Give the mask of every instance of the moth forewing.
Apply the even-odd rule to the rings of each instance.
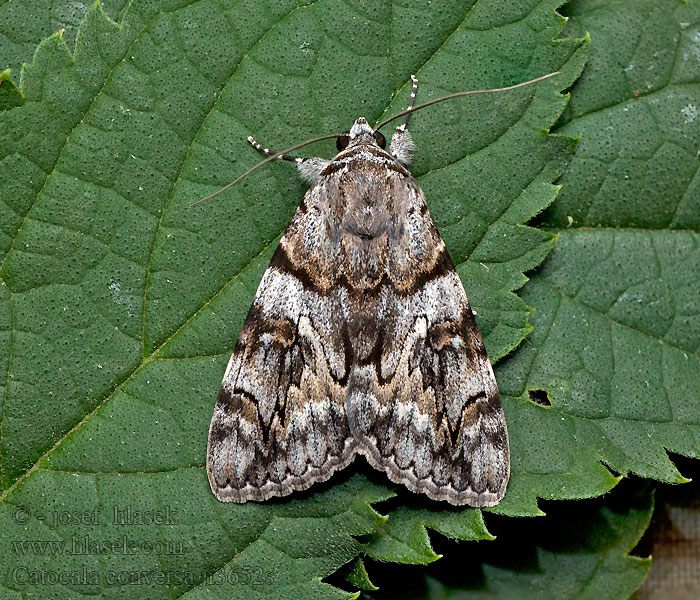
[[[405,122],[395,130],[388,151],[364,118],[359,118],[339,145],[340,151],[333,159],[280,157],[297,163],[300,173],[311,185],[284,234],[259,287],[224,377],[209,431],[207,470],[213,493],[222,501],[262,500],[307,488],[349,464],[358,452],[390,478],[416,492],[457,505],[492,506],[503,497],[510,472],[507,429],[496,381],[463,287],[427,207],[422,190],[406,168],[414,147]],[[266,154],[273,154],[250,138],[251,143]]]

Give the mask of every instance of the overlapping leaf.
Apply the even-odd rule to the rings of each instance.
[[[621,474],[631,472],[669,482],[685,481],[666,455],[666,449],[693,457],[700,457],[700,261],[696,188],[700,146],[698,124],[686,114],[700,94],[700,62],[688,60],[700,37],[700,3],[622,3],[613,5],[577,1],[571,5],[570,31],[590,30],[593,58],[574,88],[571,108],[558,131],[583,135],[574,160],[563,176],[564,194],[542,218],[560,237],[555,250],[523,290],[522,296],[533,308],[534,333],[498,370],[500,388],[527,406],[527,390],[547,390],[552,407],[546,409],[553,422],[561,421],[561,448],[582,447]],[[550,446],[546,453],[532,447],[531,452],[558,462],[562,456]],[[612,22],[635,33],[630,37],[610,29]]]
[[[562,231],[556,250],[523,292],[523,298],[537,309],[531,318],[536,329],[515,355],[501,366],[499,380],[509,394],[518,395],[528,390],[547,389],[551,400],[550,414],[569,426],[569,443],[581,444],[616,471],[623,474],[631,472],[669,482],[685,481],[665,454],[664,448],[689,456],[700,457],[700,357],[697,353],[700,333],[700,250],[698,233],[657,231],[600,230]]]
[[[72,0],[34,0],[28,3],[21,0],[4,0],[0,5],[0,64],[5,68],[10,68],[18,72],[23,62],[31,62],[36,48],[39,42],[60,30],[65,30],[65,40],[72,46],[75,40],[77,31],[91,3]],[[102,0],[101,5],[107,15],[116,20],[124,9],[131,3],[127,0]]]
[[[378,593],[369,592],[363,597],[376,599],[400,597],[406,600],[536,599],[541,600],[616,600],[629,597],[641,582],[649,568],[652,560],[631,555],[649,523],[653,506],[653,498],[650,490],[638,485],[616,490],[604,502],[600,500],[577,503],[575,510],[563,505],[557,506],[542,520],[531,520],[505,524],[496,541],[484,547],[476,544],[454,548],[455,543],[446,545],[445,558],[430,568],[427,574],[391,566],[376,569],[375,583],[381,585]]]
[[[590,61],[580,80],[573,86],[571,101],[558,128],[560,133],[582,137],[576,156],[561,179],[562,194],[545,215],[544,222],[554,227],[615,226],[649,229],[684,229],[697,231],[700,224],[700,181],[698,155],[700,148],[700,7],[696,1],[603,2],[592,0],[576,0],[564,9],[571,16],[565,32],[573,36],[589,31],[592,39]]]

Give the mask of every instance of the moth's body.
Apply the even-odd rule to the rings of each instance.
[[[413,146],[406,128],[399,127],[388,152],[379,146],[371,129],[361,117],[349,132],[348,146],[329,162],[319,158],[298,160],[301,175],[312,184],[288,227],[261,283],[224,377],[210,431],[207,470],[214,493],[222,500],[242,502],[284,495],[326,479],[352,461],[356,453],[364,454],[370,463],[410,489],[455,504],[489,506],[498,502],[505,491],[509,470],[508,440],[500,399],[492,371],[463,288],[426,205],[423,193],[406,167]]]

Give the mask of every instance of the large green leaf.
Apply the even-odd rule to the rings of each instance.
[[[514,397],[528,390],[546,389],[552,404],[547,411],[569,425],[571,442],[580,444],[619,473],[632,472],[670,482],[684,481],[667,456],[664,448],[689,456],[700,457],[700,302],[700,235],[691,232],[592,230],[562,231],[555,251],[524,289],[523,298],[537,309],[531,318],[536,329],[519,350],[500,367],[501,385]]]
[[[2,531],[2,597],[57,598],[94,597],[105,598],[274,598],[295,600],[299,598],[347,598],[351,595],[325,584],[320,580],[357,555],[362,546],[351,536],[367,534],[383,520],[367,504],[387,497],[386,489],[370,485],[362,476],[346,478],[331,489],[281,503],[239,506],[233,517],[228,507],[213,499],[201,467],[154,473],[107,473],[79,474],[56,471],[39,471],[0,508]]]
[[[533,447],[529,451],[547,461],[560,461],[561,453],[551,452],[551,440],[558,439],[562,449],[581,448],[623,475],[631,472],[669,482],[686,481],[668,458],[666,449],[697,458],[700,454],[700,257],[698,246],[697,178],[700,144],[698,125],[685,109],[700,98],[700,62],[687,60],[700,37],[700,1],[616,3],[575,1],[570,7],[569,31],[590,30],[592,59],[572,91],[572,108],[558,131],[583,136],[573,161],[560,180],[564,185],[562,195],[542,219],[560,237],[553,253],[525,287],[521,296],[535,309],[531,320],[536,330],[517,351],[497,368],[500,387],[523,409],[530,406],[527,391],[546,390],[551,407],[546,408],[552,427],[544,437],[550,450]],[[607,176],[599,178],[601,164]]]
[[[286,500],[243,506],[219,504],[209,492],[203,468],[208,423],[223,369],[262,272],[304,189],[289,165],[272,165],[212,202],[185,210],[188,204],[219,187],[259,159],[244,139],[251,133],[274,149],[317,134],[343,130],[361,113],[373,121],[405,107],[409,74],[418,73],[422,99],[453,91],[508,85],[560,68],[563,74],[534,88],[447,104],[416,114],[411,125],[418,147],[414,169],[466,286],[493,360],[511,351],[530,330],[527,305],[513,293],[549,251],[554,236],[520,224],[547,206],[557,192],[551,182],[561,173],[573,149],[572,140],[546,134],[566,105],[560,90],[572,84],[585,62],[585,40],[554,40],[563,25],[553,0],[523,3],[507,10],[497,1],[396,6],[388,2],[355,5],[334,1],[260,3],[133,1],[115,25],[97,4],[84,17],[72,55],[60,32],[43,41],[22,74],[21,96],[13,92],[0,119],[1,194],[0,283],[0,477],[4,587],[29,594],[69,597],[71,586],[19,585],[11,574],[24,565],[65,574],[81,563],[73,557],[17,554],[13,541],[116,535],[114,526],[97,528],[71,522],[52,528],[36,518],[41,511],[125,507],[148,511],[176,506],[186,517],[168,527],[126,526],[118,530],[137,540],[185,540],[185,556],[97,556],[88,562],[99,574],[99,584],[79,590],[101,596],[166,597],[197,593],[229,597],[233,591],[203,580],[205,575],[249,566],[277,573],[272,583],[253,590],[264,597],[299,597],[294,584],[313,586],[318,597],[339,595],[316,580],[361,551],[346,534],[369,533],[373,555],[423,563],[432,558],[424,525],[458,537],[488,537],[479,513],[432,505],[400,509],[385,527],[365,504],[388,496],[387,487],[347,473],[327,485]],[[505,398],[513,451],[512,483],[501,512],[537,514],[536,497],[581,497],[607,491],[616,481],[584,446],[561,447],[560,427],[546,443],[560,455],[554,462],[532,453],[552,424],[550,414],[533,404]],[[104,579],[110,564],[118,571],[193,573],[191,584],[154,580],[140,587]],[[26,506],[32,519],[24,524],[15,517],[18,506]],[[250,598],[250,585],[236,591]],[[331,155],[328,143],[317,152]]]
[[[367,599],[398,598],[405,600],[513,600],[618,600],[629,597],[642,581],[650,567],[651,559],[630,555],[650,522],[653,505],[653,493],[637,485],[620,486],[608,498],[576,503],[575,509],[570,505],[553,506],[544,519],[502,523],[497,540],[483,547],[479,544],[458,545],[453,542],[444,544],[445,558],[429,568],[427,573],[390,565],[371,568],[374,583],[379,585],[379,592],[367,594]]]
[[[575,157],[560,181],[563,186],[561,195],[545,215],[545,222],[556,227],[576,226],[618,226],[657,229],[689,229],[697,231],[700,224],[700,183],[698,155],[700,151],[700,4],[695,0],[624,0],[617,2],[594,0],[576,0],[565,8],[570,18],[565,31],[573,36],[589,31],[592,40],[590,61],[580,80],[572,87],[572,99],[557,130],[562,134],[582,136]]]

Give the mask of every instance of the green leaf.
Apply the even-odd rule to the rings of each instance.
[[[21,105],[24,101],[21,92],[19,91],[10,77],[10,70],[8,69],[0,73],[0,111],[4,111]]]
[[[71,473],[48,470],[37,471],[0,509],[3,538],[2,590],[9,594],[12,590],[41,597],[72,598],[78,593],[106,597],[143,598],[198,597],[232,598],[348,598],[353,597],[319,581],[358,554],[362,546],[351,536],[367,534],[383,519],[367,505],[387,497],[386,490],[369,484],[360,476],[348,478],[332,488],[301,496],[285,503],[247,504],[236,508],[234,519],[228,506],[213,499],[204,471],[195,467],[160,473]],[[151,514],[149,522],[138,516]],[[41,543],[53,545],[42,549]]]
[[[23,62],[31,62],[37,45],[43,40],[57,31],[64,30],[64,36],[69,46],[74,44],[78,28],[92,3],[88,1],[64,0],[33,0],[29,3],[22,0],[4,0],[0,5],[0,65],[19,70]],[[101,0],[102,7],[111,18],[116,19],[131,2],[127,0]]]
[[[544,410],[572,423],[572,435],[578,442],[620,474],[634,473],[668,482],[685,482],[666,455],[664,448],[687,456],[700,457],[700,353],[700,298],[697,291],[700,280],[700,235],[689,232],[651,231],[627,231],[603,229],[562,231],[555,251],[523,290],[523,299],[537,308],[531,317],[535,328],[531,336],[511,358],[499,367],[499,383],[510,396],[522,396],[528,390],[547,389],[552,407]]]
[[[422,508],[402,505],[391,510],[389,518],[378,527],[369,539],[369,545],[363,550],[369,557],[380,560],[414,564],[427,564],[441,557],[433,551],[426,527],[453,538],[463,540],[490,540],[494,539],[486,528],[481,511],[477,510],[438,507]]]
[[[460,545],[450,544],[445,558],[429,568],[427,575],[414,571],[398,573],[398,566],[379,567],[375,580],[379,582],[380,591],[363,597],[376,599],[400,597],[409,600],[535,599],[540,600],[616,600],[629,597],[643,580],[651,564],[651,558],[638,558],[630,554],[649,524],[653,507],[653,494],[647,489],[638,489],[622,486],[603,502],[599,500],[577,503],[575,511],[571,506],[552,506],[545,519],[521,521],[516,527],[510,520],[496,541],[485,546],[478,544]]]
[[[371,591],[379,589],[371,581],[367,572],[362,558],[357,558],[351,570],[346,577],[347,581],[358,589]]]
[[[697,199],[691,179],[680,176],[679,167],[697,172],[700,143],[696,125],[686,121],[676,102],[700,92],[697,64],[692,78],[686,61],[689,41],[700,32],[700,2],[610,4],[573,2],[569,30],[578,31],[584,26],[590,30],[593,59],[572,91],[572,109],[560,131],[583,135],[574,160],[561,179],[565,191],[543,221],[559,225],[548,230],[561,236],[554,251],[524,289],[521,297],[535,309],[531,319],[536,331],[498,370],[499,386],[524,409],[529,403],[526,393],[531,390],[547,390],[552,407],[536,409],[562,425],[541,438],[549,444],[556,438],[560,448],[577,447],[624,475],[630,472],[668,482],[686,482],[667,456],[666,450],[693,457],[700,457],[700,353],[700,267],[696,213],[692,220],[672,220],[671,213],[679,215]],[[618,156],[590,211],[586,203],[595,196],[585,186],[597,177],[596,167],[613,142]],[[651,90],[635,99],[639,80],[628,78],[642,64]],[[639,25],[633,40],[609,29],[611,22]],[[585,218],[566,219],[575,207],[584,207]],[[661,157],[664,151],[682,152],[671,161]],[[654,70],[663,66],[663,78],[656,80]],[[627,227],[586,227],[621,223]],[[551,452],[546,459],[559,460],[559,452]],[[654,62],[669,53],[675,60]],[[660,121],[654,117],[657,108],[666,116]],[[510,424],[521,420],[508,415]],[[637,82],[625,88],[622,82]],[[620,174],[634,163],[634,169]]]
[[[521,224],[551,203],[558,189],[553,184],[573,152],[573,140],[546,134],[567,104],[560,91],[574,82],[586,59],[586,40],[556,39],[563,24],[554,0],[531,1],[505,10],[500,2],[484,0],[474,5],[455,1],[404,7],[385,2],[364,6],[333,1],[260,3],[164,1],[126,4],[118,25],[96,3],[80,26],[72,54],[61,31],[43,41],[21,75],[24,103],[0,114],[1,213],[0,262],[0,467],[3,574],[7,590],[70,597],[73,585],[17,584],[11,574],[25,563],[62,574],[81,564],[75,557],[17,555],[12,540],[70,539],[89,532],[98,540],[116,536],[115,527],[69,523],[53,529],[34,517],[26,524],[12,519],[18,506],[79,510],[130,506],[146,512],[175,506],[185,517],[175,525],[155,528],[134,523],[118,530],[136,540],[185,540],[186,555],[92,556],[88,561],[100,577],[89,593],[147,598],[195,595],[251,597],[250,585],[217,586],[203,577],[251,567],[275,574],[255,592],[263,597],[336,597],[344,595],[317,581],[362,550],[348,535],[369,535],[371,552],[426,563],[432,556],[425,525],[461,538],[489,537],[477,510],[398,508],[385,527],[367,505],[392,493],[348,471],[329,485],[284,500],[244,506],[216,503],[208,489],[203,467],[209,419],[224,368],[264,267],[305,189],[289,165],[272,164],[213,201],[188,210],[184,207],[225,184],[260,158],[244,140],[250,133],[274,149],[322,133],[344,130],[361,113],[374,122],[405,107],[410,73],[418,73],[421,99],[459,90],[506,86],[558,69],[563,75],[530,88],[444,104],[416,114],[411,124],[418,147],[414,169],[469,293],[492,359],[508,354],[530,330],[527,305],[513,293],[550,249],[554,236]],[[504,505],[513,514],[537,514],[536,496],[568,497],[602,493],[617,481],[595,460],[577,451],[564,467],[545,470],[527,449],[538,443],[545,416],[532,429],[513,427],[513,495]],[[109,571],[193,573],[190,585],[156,579],[138,587],[105,579]],[[331,156],[332,144],[324,144],[317,153]]]
[[[570,18],[565,32],[571,35],[581,35],[588,30],[592,40],[590,61],[582,76],[572,89],[570,103],[557,131],[566,135],[582,136],[575,157],[560,180],[563,190],[557,201],[545,214],[544,222],[554,227],[579,226],[616,226],[658,229],[689,229],[697,231],[700,224],[700,45],[700,4],[696,1],[660,0],[607,2],[598,0],[575,0],[565,9]]]

